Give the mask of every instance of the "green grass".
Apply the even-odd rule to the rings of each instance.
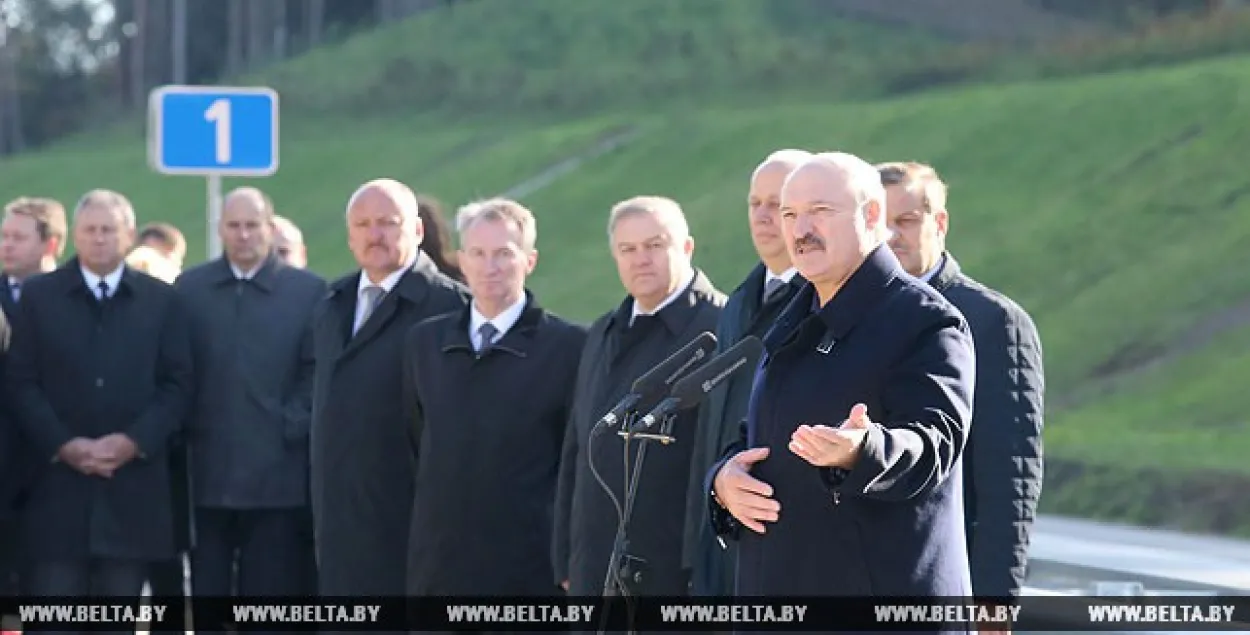
[[[353,267],[344,243],[343,206],[354,187],[371,177],[392,176],[454,204],[503,191],[626,126],[639,130],[635,143],[597,159],[524,200],[538,215],[540,263],[532,284],[547,306],[584,322],[615,305],[622,293],[606,249],[605,223],[609,205],[628,196],[655,192],[683,203],[696,236],[696,261],[728,292],[755,262],[746,231],[744,199],[747,175],[761,157],[780,146],[849,150],[871,160],[914,159],[935,163],[951,186],[952,248],[970,274],[1012,295],[1035,316],[1045,341],[1050,408],[1048,456],[1118,469],[1165,466],[1173,473],[1250,473],[1247,427],[1250,328],[1232,330],[1197,350],[1169,358],[1157,368],[1117,383],[1105,377],[1158,356],[1203,318],[1250,299],[1250,280],[1240,264],[1250,236],[1250,176],[1237,159],[1249,142],[1250,58],[1238,57],[1137,72],[945,90],[903,99],[870,99],[873,91],[842,93],[842,82],[867,76],[881,48],[939,52],[942,43],[845,23],[824,33],[814,25],[819,3],[765,3],[733,0],[599,4],[576,0],[536,3],[512,21],[488,20],[492,0],[477,0],[445,15],[415,20],[290,63],[257,80],[279,87],[284,99],[282,166],[278,175],[259,183],[306,232],[314,270],[333,277]],[[203,256],[203,180],[153,175],[146,166],[141,134],[124,127],[68,141],[47,151],[0,163],[0,196],[49,195],[70,202],[89,187],[108,186],[130,194],[142,220],[168,220],[181,225],[191,241],[191,263]],[[561,68],[569,74],[528,73],[509,92],[496,90],[511,74],[509,59]],[[827,73],[813,75],[818,53],[840,43],[854,52],[823,59]],[[560,60],[540,45],[542,28],[568,47]],[[433,83],[423,73],[461,58],[466,64]],[[389,65],[415,74],[388,88],[382,79]],[[737,69],[716,52],[725,41],[734,46]],[[1098,513],[1086,496],[1068,496],[1075,506]],[[587,30],[593,13],[613,26]],[[657,48],[671,55],[638,67]],[[720,107],[682,104],[687,95]],[[644,13],[666,26],[647,30]],[[787,60],[780,77],[761,76]],[[668,47],[690,42],[674,60]],[[1112,514],[1140,516],[1130,504]],[[1104,482],[1126,483],[1120,471]],[[734,91],[741,99],[715,100]]]
[[[883,59],[903,60],[924,59],[951,45],[924,32],[846,21],[818,0],[763,2],[756,0],[546,0],[521,4],[512,0],[475,0],[396,24],[338,46],[314,52],[255,77],[277,88],[294,108],[313,111],[359,112],[431,110],[456,113],[569,113],[664,104],[667,108],[689,96],[752,96],[760,102],[778,87],[805,87],[818,90],[861,91],[876,84]]]

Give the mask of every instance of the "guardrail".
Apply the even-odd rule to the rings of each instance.
[[[1216,598],[1220,596],[1250,597],[1250,542],[1060,518],[1038,518],[1030,556],[1029,582],[1021,594],[1031,597],[1067,597],[1106,598],[1107,602],[1132,604],[1149,597],[1192,598]],[[1027,629],[1038,631],[1072,631],[1075,623],[1087,622],[1086,616],[1074,611],[1055,611],[1053,615],[1034,616]],[[1083,613],[1084,602],[1069,605]],[[1250,633],[1250,623],[1244,629]]]

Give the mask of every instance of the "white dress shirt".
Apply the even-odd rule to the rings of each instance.
[[[635,318],[641,315],[655,315],[661,310],[675,301],[682,295],[693,282],[695,275],[694,269],[690,269],[683,277],[675,290],[653,309],[649,311],[645,311],[640,310],[636,298],[632,304],[632,314],[630,320],[631,327]]]
[[[251,280],[263,265],[263,262],[247,272],[245,272],[238,268],[233,262],[229,263],[232,272],[236,279],[241,280]]]
[[[474,349],[480,351],[485,343],[481,341],[482,337],[480,331],[482,325],[489,322],[496,330],[491,344],[500,340],[518,321],[526,305],[527,299],[523,294],[520,299],[491,319],[486,318],[479,312],[475,301],[471,307],[469,330],[469,336]]]
[[[368,305],[367,294],[363,292],[367,288],[377,286],[383,289],[383,297],[391,292],[405,273],[412,269],[420,253],[414,251],[414,255],[400,268],[389,274],[382,280],[376,284],[371,281],[362,269],[359,277],[358,292],[353,329],[353,334],[361,328],[371,309]]]
[[[80,270],[84,280],[94,296],[98,299],[102,299],[99,285],[102,278],[98,275],[80,266]],[[103,281],[107,284],[109,297],[111,297],[116,293],[124,268],[124,264],[118,266],[115,270],[103,277]]]

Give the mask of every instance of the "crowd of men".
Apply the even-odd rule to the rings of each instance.
[[[84,194],[70,214],[54,200],[21,197],[4,208],[0,304],[11,328],[3,377],[0,493],[7,592],[49,596],[138,596],[146,582],[159,595],[322,595],[327,596],[600,595],[624,497],[625,440],[596,425],[643,374],[702,333],[714,332],[721,351],[750,336],[762,339],[766,353],[759,368],[718,385],[703,404],[675,415],[680,442],[650,450],[629,527],[630,554],[644,563],[625,590],[636,595],[805,595],[975,596],[993,604],[1019,593],[1042,478],[1043,368],[1039,337],[1030,316],[1010,299],[967,276],[944,244],[952,221],[945,185],[932,167],[914,163],[869,164],[850,154],[781,150],[765,158],[744,183],[756,265],[727,297],[694,263],[695,243],[680,204],[668,198],[642,195],[613,205],[607,216],[608,247],[625,293],[587,328],[547,311],[526,284],[538,263],[536,216],[518,201],[497,198],[468,203],[453,218],[459,247],[449,258],[450,230],[436,207],[394,179],[370,180],[349,197],[345,212],[347,245],[359,269],[328,283],[308,271],[300,231],[255,187],[227,194],[219,223],[224,255],[182,272],[186,243],[176,228],[158,223],[138,230],[136,212],[123,194],[100,189]],[[69,239],[76,255],[56,266]]]

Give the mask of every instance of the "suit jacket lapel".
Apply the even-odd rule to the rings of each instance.
[[[350,334],[350,330],[355,320],[356,303],[352,303],[353,310],[351,315],[347,320],[347,331],[349,338],[340,358],[346,358],[358,350],[380,333],[388,322],[393,318],[398,306],[399,298],[395,292],[400,285],[396,285],[396,289],[385,295],[381,303],[367,319],[360,329],[354,336]]]

